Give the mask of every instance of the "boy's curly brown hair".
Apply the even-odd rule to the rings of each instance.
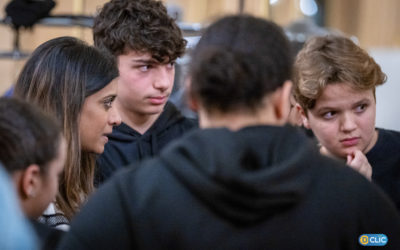
[[[161,1],[147,0],[138,0],[134,1],[120,0],[112,0],[105,4],[96,17],[94,21],[93,36],[95,46],[112,54],[116,57],[131,50],[143,53],[150,53],[154,59],[160,62],[164,62],[165,60],[172,61],[181,56],[185,51],[186,41],[183,37],[180,29],[175,22],[176,21],[167,14],[166,8]]]

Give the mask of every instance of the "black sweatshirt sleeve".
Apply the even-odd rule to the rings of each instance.
[[[72,249],[76,250],[81,249],[127,249],[131,246],[126,246],[130,241],[129,221],[126,217],[121,198],[116,182],[109,181],[102,186],[89,200],[88,202],[77,216],[72,222],[70,231],[66,234],[61,243],[59,249]]]

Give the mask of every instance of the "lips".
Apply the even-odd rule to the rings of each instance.
[[[360,140],[360,138],[358,137],[354,137],[350,138],[347,138],[339,141],[341,142],[343,146],[348,147],[354,146],[358,144]]]
[[[107,135],[103,135],[102,138],[105,143],[105,145],[108,141],[109,140]]]
[[[149,97],[148,99],[149,99],[151,104],[158,105],[164,104],[166,102],[167,98],[166,96],[157,96],[153,97]]]

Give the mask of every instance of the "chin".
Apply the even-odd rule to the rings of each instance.
[[[104,151],[104,145],[102,148],[95,151],[94,153],[97,154],[102,154]]]
[[[89,153],[98,154],[102,154],[104,151],[104,145],[100,146],[97,147],[92,149],[93,150],[88,150]]]
[[[164,108],[165,105],[156,109],[152,108],[154,109],[149,109],[148,112],[145,112],[149,115],[155,115],[159,114],[163,112]]]
[[[349,148],[342,150],[337,154],[334,154],[338,156],[337,157],[345,159],[347,159],[347,155],[349,155],[353,153],[357,148]]]

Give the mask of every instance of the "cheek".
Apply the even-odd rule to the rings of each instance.
[[[169,77],[170,79],[171,85],[170,83],[170,88],[172,88],[174,84],[175,70],[171,70]]]
[[[91,127],[89,121],[88,123],[89,118],[87,115],[83,115],[81,118],[79,125],[80,138],[81,140],[82,148],[85,148],[88,140],[91,136],[89,135],[91,134],[93,130]],[[92,123],[95,124],[95,122]]]
[[[369,112],[371,113],[367,113],[363,118],[359,120],[359,127],[361,127],[363,131],[366,135],[372,135],[375,130],[375,112]]]
[[[47,208],[50,203],[54,201],[58,192],[58,180],[57,176],[48,176],[46,182],[45,182],[41,191],[41,195],[40,204],[38,204],[38,205],[42,211],[40,212],[42,212]]]
[[[330,145],[332,141],[334,141],[337,136],[338,132],[337,126],[335,123],[331,122],[330,123],[324,122],[318,122],[313,121],[315,122],[310,122],[310,126],[313,132],[317,138],[320,142],[322,144],[325,146]]]
[[[131,75],[120,76],[120,78],[118,84],[118,97],[123,96],[126,98],[130,99],[134,99],[140,96],[144,95],[144,93],[149,86],[151,86],[151,80],[147,77],[143,76],[139,77],[135,74],[129,74]]]
[[[82,149],[86,151],[90,151],[94,150],[97,146],[99,140],[104,132],[107,122],[108,115],[106,111],[100,111],[102,112],[96,111],[98,112],[87,112],[82,118],[80,124],[80,133],[81,143]]]
[[[56,196],[58,191],[59,181],[57,176],[54,176],[50,182],[51,182],[50,185],[49,189],[50,189],[49,191],[51,194],[50,198],[53,200]]]

